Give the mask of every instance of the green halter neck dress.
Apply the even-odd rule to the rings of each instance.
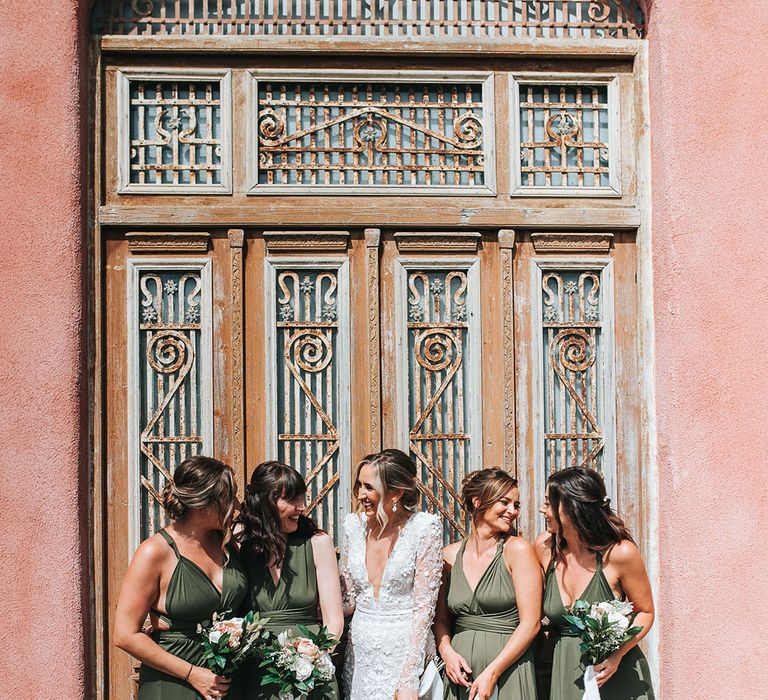
[[[583,682],[584,668],[580,648],[580,640],[570,630],[570,625],[563,619],[567,612],[563,603],[555,571],[554,559],[547,570],[543,607],[545,615],[556,629],[558,636],[554,651],[552,673],[551,700],[581,700],[584,690]],[[640,648],[636,646],[624,656],[616,673],[600,690],[602,700],[655,700],[650,671],[646,658]],[[603,572],[602,555],[598,552],[596,556],[597,568],[592,578],[582,594],[577,598],[592,603],[614,600],[615,596]]]
[[[475,679],[497,657],[519,624],[519,617],[513,581],[503,557],[503,539],[499,542],[495,556],[481,577],[473,593],[463,569],[463,556],[466,544],[465,539],[461,544],[450,574],[447,603],[454,620],[454,632],[451,642],[453,649],[470,663]],[[536,700],[536,684],[532,653],[529,648],[500,677],[497,685],[499,700]],[[470,689],[448,682],[445,698],[452,700],[467,700]]]
[[[232,547],[227,548],[228,556],[223,569],[222,591],[218,590],[211,580],[197,564],[180,554],[175,541],[164,529],[159,532],[176,554],[177,562],[168,585],[165,602],[166,614],[158,614],[161,621],[170,627],[169,631],[155,630],[152,635],[155,642],[165,650],[195,665],[202,665],[204,650],[196,629],[197,624],[211,619],[214,612],[227,612],[237,614],[247,593],[247,581],[236,551]],[[199,700],[201,696],[186,682],[143,664],[140,669],[138,700]],[[228,695],[228,700],[233,700],[234,687]]]
[[[318,632],[321,626],[317,580],[311,537],[298,533],[293,533],[288,536],[285,556],[277,586],[273,581],[265,556],[254,557],[243,551],[241,555],[248,578],[249,592],[247,603],[263,617],[270,618],[266,628],[276,635],[289,628],[298,633],[297,625],[302,624],[314,632]],[[272,695],[273,686],[261,686],[262,672],[254,662],[244,665],[242,681],[242,700],[278,700],[277,694]],[[310,696],[312,700],[338,700],[339,696],[336,680]]]

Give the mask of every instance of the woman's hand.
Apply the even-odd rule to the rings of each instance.
[[[492,696],[498,680],[498,677],[490,668],[486,668],[474,681],[470,687],[469,700],[486,700]]]
[[[445,651],[442,655],[445,666],[446,674],[450,681],[457,685],[468,687],[472,687],[468,679],[472,674],[471,668],[466,660],[460,655],[452,649]]]
[[[604,661],[594,665],[598,687],[602,687],[617,671],[622,658],[622,656],[618,651],[615,652]]]
[[[228,692],[231,680],[223,676],[218,676],[211,671],[203,667],[193,666],[187,681],[205,700],[215,700],[226,696]]]
[[[415,689],[404,687],[400,687],[396,690],[395,697],[394,695],[395,700],[418,700],[418,693],[417,689]]]

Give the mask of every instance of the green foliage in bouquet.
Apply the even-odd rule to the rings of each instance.
[[[602,662],[623,645],[639,634],[644,627],[630,625],[634,618],[632,602],[615,600],[592,604],[583,600],[577,600],[569,609],[569,614],[563,617],[570,624],[571,632],[581,639],[580,649],[589,664],[597,664]]]
[[[263,659],[260,665],[265,671],[260,684],[274,686],[280,697],[288,700],[313,696],[312,692],[331,682],[335,675],[335,669],[329,652],[338,642],[324,626],[316,634],[303,625],[297,625],[298,635],[293,635],[291,629],[285,630],[271,640],[271,644],[264,650]]]
[[[203,665],[218,675],[230,676],[246,661],[256,656],[260,649],[269,643],[269,633],[263,628],[269,618],[261,618],[257,613],[250,611],[243,617],[225,618],[223,614],[214,614],[212,621],[197,626],[197,631],[201,636],[204,649]]]

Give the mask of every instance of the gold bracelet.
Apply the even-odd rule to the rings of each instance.
[[[188,681],[190,675],[194,667],[195,666],[191,663],[190,662],[190,667],[185,677],[184,678],[184,682]]]

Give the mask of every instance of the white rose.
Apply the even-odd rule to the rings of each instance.
[[[287,646],[288,642],[288,630],[284,630],[278,634],[278,642],[281,647]]]
[[[610,624],[615,625],[624,632],[629,626],[629,620],[625,616],[618,613],[610,613],[608,616],[608,620]]]
[[[212,630],[211,630],[208,636],[211,643],[217,643],[222,635],[222,631],[216,629]]]
[[[603,602],[596,604],[598,605],[593,606],[593,610],[601,614],[605,614],[609,615],[614,612],[613,603],[605,601],[607,602]]]
[[[312,675],[313,670],[313,666],[312,662],[305,658],[297,655],[293,662],[293,670],[298,681],[304,681]]]

